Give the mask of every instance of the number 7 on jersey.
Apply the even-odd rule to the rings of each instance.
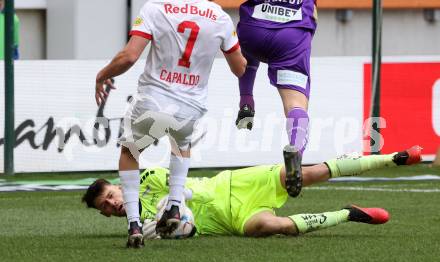
[[[191,31],[184,51],[182,57],[178,60],[178,65],[184,67],[189,68],[191,64],[190,62],[190,58],[194,47],[195,42],[197,38],[200,28],[195,22],[189,21],[184,21],[178,25],[178,32],[180,33],[184,33],[186,29],[190,29]]]

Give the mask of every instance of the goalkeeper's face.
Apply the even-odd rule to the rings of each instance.
[[[104,215],[108,217],[113,216],[111,215],[121,217],[126,215],[125,210],[123,203],[123,198],[122,191],[120,186],[114,185],[106,185],[103,190],[101,194],[95,199],[95,205],[98,210]]]

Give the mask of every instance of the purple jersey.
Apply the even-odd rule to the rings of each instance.
[[[256,26],[267,28],[282,28],[291,27],[304,28],[314,30],[316,29],[316,20],[317,16],[316,9],[316,0],[249,0],[240,5],[240,23]]]

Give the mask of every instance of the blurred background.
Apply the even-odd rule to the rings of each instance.
[[[20,50],[22,59],[105,59],[110,58],[125,44],[128,29],[145,0],[15,0],[16,13],[21,22],[20,35],[21,41]],[[384,0],[383,27],[383,55],[393,56],[404,55],[429,55],[440,54],[440,0],[425,1],[413,0]],[[371,56],[372,5],[370,0],[318,0],[319,20],[318,27],[313,45],[313,56]],[[238,20],[238,7],[241,1],[216,0],[231,16],[236,23]]]
[[[419,144],[424,148],[423,160],[432,162],[439,153],[440,141],[440,0],[318,0],[318,27],[312,45],[311,77],[312,83],[309,113],[312,118],[309,143],[304,156],[304,164],[314,164],[347,152],[370,153],[370,116],[381,116],[384,122],[380,126],[380,153],[390,153]],[[133,68],[115,80],[118,89],[112,92],[105,107],[96,107],[94,100],[94,85],[96,73],[126,44],[131,25],[146,0],[15,0],[16,25],[19,59],[15,61],[15,167],[16,172],[80,171],[116,170],[119,148],[116,141],[119,134],[119,122],[125,111],[127,98],[136,92],[138,77],[143,71],[147,51]],[[199,134],[206,134],[199,146],[195,147],[192,167],[235,167],[282,162],[281,151],[287,140],[284,130],[284,118],[278,95],[267,79],[267,66],[263,64],[259,68],[254,91],[257,113],[253,132],[238,131],[234,125],[239,96],[237,79],[230,73],[221,51],[214,63],[210,79],[209,111],[203,121]],[[164,141],[143,154],[142,167],[155,165],[168,166],[169,143]],[[238,8],[242,1],[216,0],[234,20],[238,23]],[[4,145],[5,113],[0,115],[0,147]],[[99,125],[100,132],[94,132],[98,117],[103,117],[108,126]],[[373,12],[373,3],[381,3],[383,13]],[[5,108],[4,92],[0,92],[0,108]],[[374,78],[372,72],[381,64],[381,73]],[[4,150],[0,150],[0,160],[4,163]],[[0,82],[3,88],[5,77],[1,73]],[[373,37],[378,37],[377,45],[373,47]],[[96,136],[105,143],[98,146]],[[373,53],[383,60],[373,60]]]
[[[128,98],[136,93],[138,77],[144,70],[146,54],[129,71],[115,79],[116,90],[112,90],[106,105],[97,107],[94,96],[96,74],[126,43],[131,25],[146,0],[15,0],[15,60],[0,62],[0,261],[139,261],[147,259],[161,261],[178,259],[187,261],[300,261],[439,261],[440,147],[440,0],[318,0],[318,27],[313,41],[311,67],[310,138],[303,160],[303,164],[315,164],[345,153],[358,152],[370,155],[371,125],[368,119],[372,116],[380,116],[380,153],[389,153],[403,150],[417,144],[422,146],[424,163],[410,167],[405,166],[369,172],[360,177],[353,177],[305,188],[300,198],[290,199],[285,207],[277,211],[278,215],[336,210],[348,203],[386,208],[392,215],[392,221],[381,227],[349,224],[295,238],[274,237],[270,238],[206,237],[177,241],[154,241],[138,252],[126,251],[124,246],[127,232],[124,218],[112,220],[85,208],[81,200],[84,190],[97,178],[105,178],[118,184],[117,169],[120,149],[116,141],[120,133],[120,123],[126,109]],[[194,137],[205,133],[204,139],[192,149],[190,177],[211,177],[222,170],[254,165],[282,163],[282,149],[287,142],[284,114],[278,93],[268,82],[266,65],[260,65],[255,83],[256,116],[252,132],[236,129],[235,120],[239,103],[238,81],[230,71],[220,51],[212,69],[209,84],[208,111]],[[141,168],[156,166],[168,167],[169,143],[165,138],[141,155]],[[216,0],[237,24],[240,0]],[[373,11],[373,2],[383,4],[383,14]],[[0,15],[0,36],[4,37],[4,11]],[[5,38],[0,38],[0,55],[3,51]],[[373,48],[374,35],[378,40]]]

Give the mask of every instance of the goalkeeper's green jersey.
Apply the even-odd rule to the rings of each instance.
[[[187,201],[187,205],[193,212],[198,234],[213,234],[217,235],[234,234],[231,221],[230,194],[231,171],[224,171],[211,178],[188,178],[185,187],[192,190],[192,199]],[[141,175],[140,192],[139,199],[140,197],[141,220],[148,219],[154,219],[157,211],[156,206],[161,199],[169,193],[168,182],[168,170],[164,168],[153,168],[145,170]]]
[[[280,207],[286,202],[288,195],[280,180],[280,172],[283,165],[268,165],[266,166],[258,166],[230,171],[224,171],[211,178],[188,178],[185,186],[192,190],[193,195],[192,200],[187,201],[187,205],[193,212],[198,234],[209,235],[231,235],[229,234],[242,235],[245,233],[245,224],[252,216],[260,212],[270,212],[274,213],[274,209]],[[169,192],[167,181],[168,170],[163,168],[154,168],[143,172],[141,178],[140,200],[141,204],[141,219],[154,219],[156,212],[156,204]]]

